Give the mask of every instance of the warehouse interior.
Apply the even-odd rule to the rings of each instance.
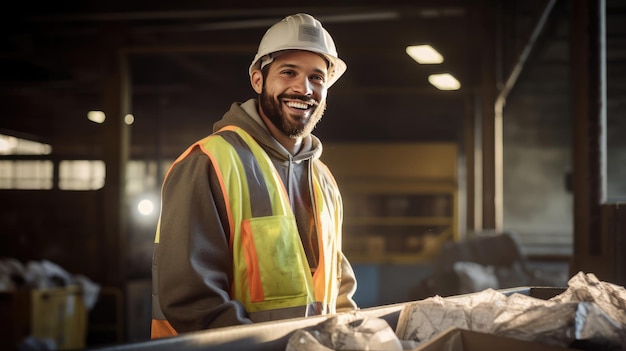
[[[98,301],[88,316],[85,346],[143,341],[149,338],[151,253],[158,214],[160,185],[170,165],[190,144],[207,135],[231,104],[254,97],[247,71],[265,29],[287,15],[302,12],[316,16],[333,36],[340,57],[349,65],[346,73],[328,92],[328,109],[313,133],[325,143],[322,159],[330,165],[343,192],[345,209],[344,248],[360,283],[355,297],[362,308],[470,291],[451,286],[440,270],[462,260],[494,264],[486,258],[502,251],[517,269],[500,288],[536,284],[563,286],[576,271],[592,272],[605,281],[626,285],[626,209],[626,118],[626,3],[619,0],[462,0],[318,1],[312,5],[281,1],[114,1],[19,3],[13,11],[3,11],[0,64],[0,259],[27,262],[51,261],[73,274],[87,277],[101,288]],[[419,64],[406,53],[406,46],[430,44],[444,57],[440,64]],[[441,91],[429,82],[429,75],[451,73],[461,84],[457,90]],[[148,199],[153,211],[142,212]]]

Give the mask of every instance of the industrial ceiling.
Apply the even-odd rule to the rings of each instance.
[[[348,64],[348,71],[329,92],[327,113],[315,131],[324,141],[462,141],[469,109],[483,88],[485,57],[494,53],[492,70],[501,89],[527,48],[533,48],[526,63],[544,75],[527,87],[539,94],[562,94],[567,87],[569,1],[524,1],[449,0],[444,1],[320,1],[312,5],[274,1],[257,2],[205,1],[127,1],[50,3],[37,6],[23,3],[13,12],[4,11],[0,51],[0,133],[43,142],[66,154],[99,155],[101,126],[87,120],[87,111],[101,109],[109,64],[121,56],[128,60],[131,83],[130,111],[136,119],[131,129],[131,157],[148,158],[158,155],[174,157],[190,143],[206,135],[232,102],[242,101],[255,96],[249,84],[247,69],[262,35],[271,24],[292,13],[305,12],[318,17],[333,36],[340,55]],[[613,73],[626,75],[626,7],[621,1],[607,1],[607,35],[615,43],[609,58],[617,67]],[[445,57],[440,65],[419,65],[404,52],[407,45],[430,44]],[[463,85],[456,91],[439,91],[428,82],[428,75],[443,72],[452,73]],[[539,35],[533,42],[532,35],[546,13]]]

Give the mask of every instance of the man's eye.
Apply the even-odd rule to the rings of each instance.
[[[281,74],[288,75],[294,75],[295,73],[294,71],[290,70],[284,70],[286,71],[282,71]]]
[[[316,81],[323,82],[325,81],[325,77],[324,77],[320,75],[315,75],[311,77],[311,79]]]

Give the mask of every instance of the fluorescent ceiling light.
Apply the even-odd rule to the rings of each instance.
[[[428,79],[431,84],[437,88],[441,90],[456,90],[460,89],[461,84],[455,77],[447,73],[442,74],[434,74],[429,76]]]
[[[406,53],[416,61],[421,64],[439,64],[444,61],[443,56],[432,47],[429,45],[419,45],[417,46],[408,46],[406,49]]]

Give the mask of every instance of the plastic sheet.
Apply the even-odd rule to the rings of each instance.
[[[432,338],[450,327],[454,327],[524,340],[534,341],[566,347],[573,345],[600,345],[605,349],[619,349],[626,346],[626,291],[623,287],[600,281],[593,275],[580,272],[569,280],[567,290],[548,300],[544,300],[520,294],[507,295],[491,289],[455,299],[444,299],[438,296],[408,304],[401,311],[396,332],[401,339],[414,340],[422,342]]]

